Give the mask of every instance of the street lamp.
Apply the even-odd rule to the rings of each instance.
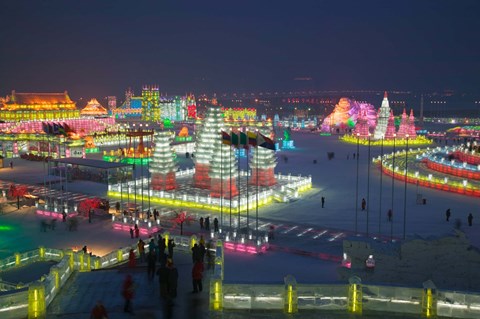
[[[408,146],[409,136],[410,135],[406,134],[406,143],[405,162],[405,167],[404,186],[404,218],[403,237],[404,241],[406,237],[406,203],[407,191],[407,187],[408,159]]]
[[[149,163],[151,159],[152,155],[152,142],[151,140],[149,145],[150,153],[147,153],[148,157],[147,162],[147,184],[148,202],[148,210],[149,212],[151,208],[150,189],[150,172]],[[147,122],[146,127],[147,132],[149,124]],[[151,136],[153,136],[152,134]]]
[[[393,134],[394,139],[393,150],[392,169],[392,186],[391,193],[392,191],[391,198],[391,207],[392,215],[390,229],[390,240],[393,241],[393,215],[394,195],[394,188],[395,168],[395,162],[396,142],[396,134]]]
[[[358,196],[359,176],[359,139],[360,133],[356,133],[357,137],[357,146],[356,157],[357,161],[356,176],[356,188],[355,207],[355,233],[358,234],[357,230],[358,222]]]

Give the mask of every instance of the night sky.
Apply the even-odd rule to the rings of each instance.
[[[431,91],[448,89],[475,92],[480,86],[480,0],[404,0],[400,1],[318,0],[307,1],[263,0],[226,1],[142,0],[0,0],[0,95],[4,96],[14,89],[20,92],[51,92],[68,90],[74,99],[116,95],[122,98],[125,88],[131,86],[138,93],[142,84],[158,84],[161,91],[171,94],[189,92],[250,92],[290,90],[303,87],[321,90],[374,89]],[[294,81],[300,77],[312,77],[311,81]]]

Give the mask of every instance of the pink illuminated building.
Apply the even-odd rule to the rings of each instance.
[[[385,139],[394,139],[395,135],[396,135],[395,122],[393,111],[391,111],[390,114],[390,116],[388,120],[387,128],[385,134]]]
[[[401,120],[399,128],[397,134],[397,138],[405,138],[409,131],[409,123],[408,119],[405,108],[403,111]]]
[[[410,139],[414,139],[417,137],[415,125],[415,119],[413,113],[413,109],[411,109],[409,119],[408,131],[409,137]]]
[[[365,111],[361,111],[357,119],[357,122],[354,129],[354,136],[365,139],[369,137],[369,125],[367,116]]]

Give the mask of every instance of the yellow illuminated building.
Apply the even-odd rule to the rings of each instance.
[[[80,116],[79,110],[77,110],[75,102],[72,101],[66,91],[62,93],[18,93],[12,90],[12,94],[8,96],[4,99],[0,100],[0,120],[7,121],[36,120],[48,120],[72,118],[79,118]]]

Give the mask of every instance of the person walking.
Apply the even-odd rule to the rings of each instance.
[[[129,230],[131,238],[131,239],[135,238],[133,237],[134,235],[134,231],[130,226],[130,230]]]
[[[135,234],[135,238],[139,238],[139,229],[137,224],[136,223],[134,227],[136,228],[134,230]]]
[[[155,274],[156,264],[156,257],[154,249],[153,251],[150,251],[147,258],[147,276],[149,280],[149,281],[153,280]]]
[[[215,233],[219,232],[219,223],[217,218],[215,217],[213,222],[214,226],[214,231]]]
[[[473,222],[473,216],[471,212],[470,215],[469,213],[467,220],[468,218],[468,222],[469,226],[472,226]]]
[[[325,197],[322,196],[321,199],[321,207],[324,208],[325,201]]]
[[[103,304],[99,299],[96,304],[93,308],[91,312],[90,319],[108,319],[108,315],[106,309]]]
[[[391,209],[389,209],[387,213],[388,221],[391,222],[392,220],[393,214]]]
[[[202,217],[200,217],[199,222],[201,231],[202,230],[204,229],[204,218]]]
[[[448,222],[451,215],[451,211],[449,207],[446,211],[446,221]]]
[[[10,168],[13,169],[13,161],[10,161]]]
[[[93,210],[94,209],[90,208],[88,214],[88,222],[91,223],[92,221]]]
[[[363,212],[366,208],[366,201],[363,197],[361,203],[361,209]]]
[[[132,305],[132,300],[134,296],[134,283],[131,275],[129,274],[128,273],[123,284],[122,291],[122,295],[125,301],[124,308],[124,312],[130,313],[133,314]]]
[[[202,283],[204,267],[202,262],[198,259],[194,264],[193,268],[192,269],[192,277],[193,289],[193,293],[201,292],[203,288]]]

